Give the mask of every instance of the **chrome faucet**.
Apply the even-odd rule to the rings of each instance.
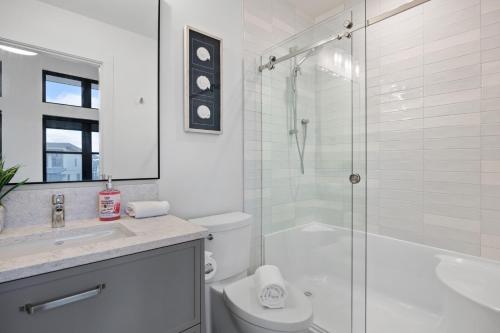
[[[64,227],[65,225],[65,216],[64,199],[64,195],[62,194],[56,194],[52,195],[52,228],[57,228]]]

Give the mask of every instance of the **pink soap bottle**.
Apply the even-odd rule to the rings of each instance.
[[[108,176],[108,181],[106,185],[106,189],[100,192],[99,193],[99,219],[102,221],[112,221],[120,219],[121,207],[121,195],[119,190],[113,189],[112,180],[112,176]]]

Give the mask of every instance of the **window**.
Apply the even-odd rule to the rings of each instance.
[[[99,84],[95,83],[92,83],[91,86],[91,108],[98,109],[100,108],[100,95]]]
[[[43,165],[44,171],[44,182],[79,181],[100,180],[99,153],[99,125],[98,121],[81,119],[58,117],[43,115],[43,134],[44,138],[43,149],[44,161]]]
[[[98,109],[100,106],[100,94],[98,81],[70,75],[43,70],[42,72],[43,80],[43,102],[80,107]]]

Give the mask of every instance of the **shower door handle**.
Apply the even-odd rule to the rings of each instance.
[[[349,178],[350,182],[353,184],[358,184],[361,180],[361,176],[358,174],[351,174]]]

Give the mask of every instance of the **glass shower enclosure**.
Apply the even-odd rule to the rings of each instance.
[[[310,298],[314,309],[314,324],[311,331],[319,333],[350,332],[364,332],[365,327],[365,206],[366,194],[365,177],[366,145],[365,132],[365,85],[364,81],[365,53],[364,6],[358,6],[320,23],[267,51],[261,56],[262,88],[262,224],[263,263],[278,265],[285,278]]]
[[[314,312],[313,333],[496,333],[500,331],[500,223],[500,156],[500,31],[500,6],[497,1],[408,0],[368,2],[353,0],[346,3],[357,4],[271,48],[261,56],[262,176],[262,263],[278,265],[287,280],[310,298]]]

